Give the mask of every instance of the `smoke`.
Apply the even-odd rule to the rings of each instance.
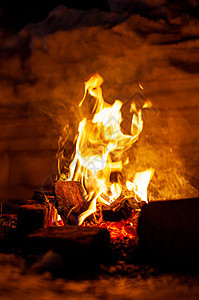
[[[0,200],[6,202],[21,202],[31,197],[34,189],[40,189],[46,178],[57,171],[57,163],[56,156],[59,138],[65,128],[67,132],[67,140],[64,151],[65,156],[69,161],[74,147],[74,138],[77,132],[79,121],[83,118],[77,106],[84,94],[84,83],[93,73],[98,72],[105,80],[102,88],[105,100],[110,103],[117,99],[124,101],[137,91],[139,80],[143,85],[148,98],[150,98],[157,114],[146,112],[144,119],[144,129],[138,142],[134,145],[130,156],[132,165],[128,166],[131,173],[145,169],[151,166],[156,170],[150,186],[152,199],[190,196],[192,192],[187,180],[191,182],[198,189],[198,146],[197,142],[198,122],[198,74],[194,68],[194,74],[187,72],[180,62],[187,61],[187,50],[197,47],[198,40],[192,29],[198,26],[197,20],[192,18],[188,19],[183,16],[184,23],[174,17],[171,24],[161,19],[156,21],[149,20],[147,16],[102,12],[94,10],[81,12],[61,7],[40,23],[27,26],[16,34],[1,32],[0,63],[0,120],[1,138],[0,143],[1,165]],[[189,61],[194,63],[198,60],[197,51],[193,58],[189,55]],[[178,65],[171,59],[178,57]],[[168,192],[171,185],[175,191]],[[186,196],[186,190],[191,192]],[[191,36],[195,36],[194,43]]]
[[[152,109],[145,112],[144,124],[144,128],[139,140],[130,152],[129,176],[133,176],[136,172],[144,170],[150,167],[154,168],[155,172],[153,177],[149,186],[149,200],[162,200],[198,197],[198,190],[189,182],[194,174],[194,168],[189,169],[185,162],[191,158],[188,152],[186,159],[182,156],[181,150],[187,142],[190,142],[191,138],[191,128],[187,121],[183,118],[181,114],[175,110],[169,110],[166,112],[162,110],[154,110]]]

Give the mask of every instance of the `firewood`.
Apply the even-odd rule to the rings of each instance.
[[[86,210],[87,206],[85,201],[82,187],[80,183],[79,182],[71,181],[57,181],[54,186],[54,190],[56,198],[56,206],[58,210],[58,212],[61,216],[64,222],[64,224],[77,225],[77,219],[78,215],[79,215]]]
[[[50,201],[50,202],[54,203],[55,201],[53,192],[45,192],[45,193],[40,191],[36,191],[38,190],[34,191],[32,198],[32,200],[34,200],[38,202],[39,203],[45,203]]]
[[[133,209],[137,208],[139,206],[134,198],[122,198],[124,199],[118,198],[120,199],[115,200],[111,205],[105,208],[103,208],[103,220],[105,221],[109,221],[116,222],[122,220],[127,220],[132,214]]]
[[[63,268],[66,272],[70,274],[80,272],[80,271],[85,272],[90,268],[95,267],[100,264],[106,259],[110,249],[110,236],[108,230],[100,228],[89,227],[73,226],[69,226],[59,227],[53,226],[43,229],[42,229],[35,233],[28,235],[25,240],[24,249],[23,249],[25,254],[44,254],[50,250],[60,255],[63,259],[64,263]]]
[[[138,233],[139,243],[137,252],[141,260],[146,260],[147,262],[151,262],[169,266],[188,266],[199,265],[199,223],[198,219],[199,203],[199,198],[188,199],[152,202],[143,206],[138,225]]]
[[[57,220],[57,211],[55,207],[54,200],[51,200],[52,196],[48,196],[48,198],[45,194],[41,193],[40,192],[39,197],[40,198],[36,197],[34,198],[39,200],[27,200],[24,204],[20,206],[18,210],[17,221],[17,229],[22,232],[26,233],[30,233],[33,232],[38,229],[45,227],[54,225],[54,222],[58,221]]]
[[[18,231],[25,233],[29,233],[34,232],[34,231],[49,225],[49,205],[47,204],[39,204],[32,200],[28,200],[26,204],[20,206],[18,210],[17,221],[17,227]]]
[[[45,194],[39,191],[34,191],[33,193],[32,200],[34,200],[40,203],[45,203],[46,201],[46,199]]]

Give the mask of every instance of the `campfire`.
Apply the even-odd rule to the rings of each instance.
[[[63,296],[68,299],[85,298],[130,299],[188,298],[198,294],[197,277],[199,266],[199,224],[198,220],[199,202],[198,194],[199,188],[199,147],[198,138],[199,122],[198,87],[199,43],[198,34],[199,24],[197,16],[199,5],[192,0],[178,5],[178,1],[151,1],[107,0],[107,10],[99,10],[96,6],[101,4],[93,2],[89,10],[82,1],[83,9],[66,1],[57,7],[44,3],[41,16],[42,3],[34,4],[36,19],[26,18],[27,24],[22,25],[27,12],[23,3],[17,3],[18,12],[9,5],[0,5],[0,21],[6,22],[9,29],[0,27],[1,97],[1,123],[0,230],[0,256],[2,268],[1,285],[4,298],[19,299],[27,298],[27,290],[32,298],[38,295],[58,299]],[[6,21],[5,7],[11,17]],[[15,13],[16,18],[13,22],[17,24],[10,28]],[[19,30],[15,28],[22,22]],[[32,17],[33,10],[29,9]]]
[[[85,89],[84,96],[79,105],[80,109],[83,105],[93,107],[89,117],[84,116],[79,124],[78,133],[76,137],[76,145],[69,168],[65,166],[61,169],[61,162],[63,158],[63,136],[59,142],[60,149],[58,164],[59,178],[55,185],[55,193],[58,199],[59,212],[65,223],[68,223],[71,214],[77,218],[77,224],[80,225],[107,227],[112,233],[112,237],[118,236],[117,231],[120,231],[120,237],[124,236],[133,237],[133,234],[124,229],[126,224],[128,227],[133,225],[133,218],[140,202],[148,202],[147,197],[147,188],[155,170],[151,168],[135,174],[133,179],[130,172],[125,172],[124,167],[128,166],[129,160],[129,156],[123,156],[124,152],[131,148],[138,139],[142,131],[143,127],[142,110],[151,107],[150,101],[145,101],[139,110],[133,100],[130,104],[130,111],[132,115],[130,134],[124,134],[121,129],[122,115],[121,110],[123,103],[119,100],[115,100],[112,106],[103,100],[101,85],[104,79],[98,74],[94,74],[85,84]],[[72,188],[72,182],[80,192],[73,191],[76,196],[74,202],[66,190]],[[120,221],[125,219],[127,222],[111,226],[108,221]],[[71,205],[66,204],[66,200]]]
[[[112,106],[103,100],[101,85],[104,79],[96,72],[85,84],[85,89],[83,98],[79,104],[80,111],[83,106],[91,108],[89,113],[81,120],[79,124],[78,133],[75,138],[75,149],[71,159],[70,165],[63,165],[66,136],[62,135],[59,140],[58,161],[58,175],[51,193],[47,193],[35,192],[33,196],[33,204],[31,201],[22,207],[25,212],[31,203],[31,209],[39,204],[34,202],[38,200],[48,206],[44,223],[44,227],[54,225],[60,226],[69,225],[88,226],[106,228],[109,230],[112,239],[132,238],[136,238],[136,227],[141,205],[148,202],[147,189],[154,172],[154,168],[149,168],[132,176],[132,173],[128,171],[129,157],[126,153],[133,145],[138,140],[143,128],[142,110],[152,107],[150,101],[144,101],[141,107],[137,108],[136,103],[132,100],[130,104],[131,121],[129,134],[123,133],[121,128],[122,118],[122,114],[121,110],[123,103],[119,100],[115,100]],[[140,83],[140,88],[143,89]]]
[[[61,135],[58,143],[59,147],[57,155],[58,161],[58,172],[51,191],[47,192],[35,191],[31,200],[20,206],[17,221],[18,232],[28,234],[28,248],[37,251],[39,247],[45,251],[52,248],[56,251],[66,253],[63,255],[71,255],[74,250],[78,258],[77,248],[82,247],[82,253],[89,257],[90,252],[86,253],[88,245],[92,254],[98,251],[100,257],[104,252],[104,248],[112,241],[120,244],[124,241],[131,246],[130,241],[134,241],[135,249],[138,245],[138,237],[139,235],[140,254],[148,248],[151,257],[158,256],[162,252],[161,260],[173,258],[173,250],[171,246],[175,242],[172,238],[173,232],[181,230],[188,240],[192,241],[191,233],[197,226],[189,226],[188,219],[192,215],[195,223],[196,219],[194,207],[198,206],[198,200],[183,200],[176,206],[175,202],[167,201],[162,206],[162,201],[149,203],[147,190],[155,171],[148,162],[149,167],[141,172],[132,172],[128,167],[130,160],[128,152],[139,138],[143,129],[143,111],[152,107],[151,101],[143,101],[138,107],[134,101],[129,104],[131,116],[129,132],[121,127],[123,119],[122,114],[123,103],[116,99],[112,105],[104,101],[101,86],[104,79],[96,72],[85,84],[84,98],[79,102],[79,110],[83,110],[83,117],[78,126],[78,132],[74,140],[75,148],[72,154],[70,164],[64,157],[67,135]],[[179,234],[176,249],[184,247],[184,251],[190,252],[184,245],[184,241]],[[189,213],[184,221],[186,228],[181,223],[181,212],[190,209]],[[162,233],[164,233],[165,240],[162,244]],[[82,260],[77,260],[76,264],[82,264]],[[188,202],[193,204],[189,209]],[[70,250],[67,246],[72,243]],[[179,256],[176,252],[174,259]],[[186,231],[190,227],[189,235]],[[169,249],[168,254],[164,249]],[[140,89],[144,89],[140,83]],[[169,221],[172,226],[168,227]],[[154,221],[158,224],[153,225]],[[38,228],[42,230],[37,232]]]

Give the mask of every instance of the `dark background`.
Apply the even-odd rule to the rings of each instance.
[[[86,10],[94,8],[97,8],[104,11],[108,11],[109,7],[106,0],[85,1],[57,0],[40,1],[38,0],[22,1],[4,0],[0,2],[0,26],[5,28],[9,30],[20,30],[24,26],[29,23],[33,22],[39,22],[43,20],[47,17],[49,12],[54,8],[60,5],[63,5],[69,8],[73,8],[77,9]]]
[[[7,29],[5,30],[17,31],[21,29],[26,25],[30,23],[34,23],[42,21],[48,16],[49,12],[59,5],[63,5],[67,7],[76,9],[85,10],[96,8],[102,11],[107,11],[114,10],[118,12],[123,11],[131,13],[138,13],[142,15],[147,16],[151,18],[157,18],[157,15],[153,12],[158,10],[158,16],[162,14],[166,15],[169,10],[171,14],[178,14],[187,13],[195,17],[199,17],[199,0],[166,0],[168,1],[160,0],[126,0],[122,1],[114,0],[77,1],[67,0],[51,0],[45,1],[33,0],[25,1],[6,0],[2,0],[0,3],[0,27]]]

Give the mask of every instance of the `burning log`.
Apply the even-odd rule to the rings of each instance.
[[[58,181],[55,187],[55,192],[58,202],[58,211],[65,223],[72,224],[76,221],[76,217],[79,216],[77,224],[81,225],[87,217],[94,213],[105,204],[108,205],[120,197],[122,190],[128,190],[131,197],[135,196],[142,200],[147,201],[147,188],[155,170],[151,168],[145,171],[137,173],[133,180],[124,182],[120,178],[129,178],[124,175],[120,176],[123,172],[123,165],[129,163],[129,156],[123,163],[122,153],[131,147],[137,140],[143,128],[142,109],[151,107],[150,101],[145,102],[139,107],[132,101],[130,108],[130,112],[132,115],[130,134],[125,134],[121,131],[122,111],[123,102],[118,99],[111,105],[103,100],[101,86],[103,82],[103,78],[97,73],[89,78],[85,83],[85,90],[84,95],[79,104],[80,108],[87,100],[87,95],[91,96],[96,100],[93,104],[92,113],[88,119],[85,115],[79,124],[75,150],[73,156],[73,160],[68,169],[67,176],[67,180],[77,180],[79,183],[71,181],[64,182]],[[130,215],[131,211],[127,200],[124,204],[124,209],[120,208],[113,213],[114,210],[110,209],[105,212],[103,216],[111,215],[113,220],[119,220]],[[90,202],[88,209],[83,209],[85,205],[84,199],[82,198],[81,185],[85,188],[86,197]],[[59,152],[62,153],[62,146],[66,143],[62,137],[59,143]],[[66,177],[63,169],[63,173],[59,175],[61,179]],[[62,160],[62,154],[59,158],[58,166],[62,165],[60,159]]]
[[[32,196],[32,200],[28,200],[25,204],[20,206],[18,210],[17,223],[17,228],[19,232],[22,232],[26,234],[34,232],[35,230],[56,224],[58,226],[62,226],[63,222],[57,212],[57,210],[55,207],[55,199],[52,193],[43,193],[39,191],[35,191]]]
[[[103,211],[103,220],[105,221],[109,221],[116,222],[122,220],[127,220],[130,216],[131,218],[134,208],[138,208],[138,204],[134,198],[123,198],[122,201],[120,197],[119,199],[115,200],[110,206],[104,208]]]
[[[71,181],[57,181],[54,186],[54,190],[56,197],[56,205],[58,212],[61,216],[65,224],[73,225],[77,225],[77,219],[78,215],[79,215],[86,210],[86,204],[83,193],[83,189],[80,183],[79,182]]]
[[[57,204],[60,214],[64,219],[66,224],[77,224],[77,217],[80,213],[84,211],[85,207],[85,202],[83,196],[83,191],[81,185],[77,182],[73,181],[67,182],[60,181],[55,184],[54,188],[56,195],[56,201],[53,192],[49,192],[43,193],[39,191],[36,191],[33,193],[32,200],[28,200],[25,204],[19,207],[18,214],[17,229],[21,232],[27,233],[31,233],[37,230],[45,227],[54,225],[55,222],[57,226],[63,225],[63,221],[59,218],[55,204]],[[61,220],[61,224],[59,223]]]
[[[141,258],[145,258],[149,262],[160,263],[166,265],[176,265],[178,266],[183,265],[192,266],[199,263],[199,224],[198,220],[199,202],[199,198],[194,199],[176,200],[168,201],[152,202],[144,206],[142,210],[138,225],[138,233],[139,241],[138,252]]]
[[[61,267],[68,273],[75,273],[80,271],[85,272],[89,269],[94,268],[105,260],[109,252],[110,242],[110,236],[108,230],[100,228],[88,227],[73,226],[69,226],[57,227],[55,226],[49,227],[27,236],[24,246],[25,253],[30,254],[44,254],[50,250],[54,252],[59,254],[63,260],[63,264]]]

